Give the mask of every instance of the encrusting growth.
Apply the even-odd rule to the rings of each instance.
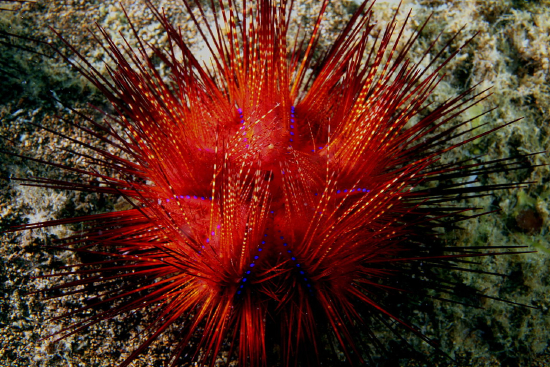
[[[442,78],[441,69],[459,50],[442,61],[443,49],[424,68],[406,58],[418,35],[402,40],[403,28],[393,19],[371,47],[368,40],[374,27],[369,1],[362,4],[332,47],[322,57],[314,57],[328,0],[324,1],[311,35],[290,43],[287,38],[293,2],[264,0],[238,3],[220,0],[216,4],[218,15],[213,24],[207,22],[206,11],[197,3],[201,17],[192,18],[213,57],[211,67],[202,66],[165,15],[151,7],[169,37],[166,51],[144,44],[136,34],[138,46],[117,47],[105,30],[100,28],[107,52],[116,65],[103,76],[86,60],[64,57],[103,93],[115,109],[101,123],[88,119],[89,127],[77,126],[91,137],[121,153],[73,140],[91,153],[82,156],[90,163],[86,170],[43,161],[89,178],[77,183],[43,178],[20,179],[29,185],[121,195],[133,206],[127,210],[25,225],[17,230],[75,223],[87,223],[86,233],[62,239],[59,247],[79,252],[83,258],[93,253],[102,260],[69,266],[54,278],[77,273],[81,278],[57,286],[64,294],[86,292],[86,284],[101,290],[96,303],[76,310],[75,315],[96,307],[97,311],[56,335],[61,338],[84,330],[91,325],[141,309],[154,316],[139,346],[121,365],[127,366],[162,334],[176,325],[179,337],[171,352],[171,365],[178,365],[182,360],[214,365],[221,351],[244,366],[266,366],[276,357],[285,366],[301,363],[318,365],[327,354],[343,352],[350,365],[372,359],[384,349],[371,320],[383,323],[394,332],[394,323],[436,345],[385,303],[386,294],[423,295],[434,289],[440,298],[453,293],[457,284],[438,280],[436,268],[456,268],[454,260],[520,251],[501,247],[456,247],[439,241],[437,232],[453,228],[474,208],[456,206],[455,201],[519,185],[513,184],[486,186],[467,180],[472,176],[523,168],[524,157],[480,164],[464,161],[448,164],[439,163],[440,156],[483,135],[462,129],[469,121],[453,122],[462,112],[486,98],[486,91],[472,96],[473,88],[435,107],[426,102]],[[168,80],[158,71],[154,60],[162,62],[170,72]],[[113,176],[99,173],[98,167],[108,168]],[[195,13],[187,0],[183,1],[190,15]],[[280,345],[280,356],[272,345]],[[433,52],[433,43],[424,56]],[[67,41],[66,46],[80,56]]]

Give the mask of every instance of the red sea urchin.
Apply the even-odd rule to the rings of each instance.
[[[434,108],[425,104],[441,77],[435,63],[443,51],[423,68],[406,57],[416,38],[402,40],[402,31],[393,19],[374,45],[369,45],[372,19],[368,2],[362,5],[331,49],[324,56],[313,58],[324,6],[311,36],[287,45],[287,32],[292,3],[264,1],[251,4],[218,3],[220,15],[210,27],[204,11],[194,20],[214,57],[212,67],[204,67],[193,55],[177,31],[160,12],[154,12],[168,35],[169,49],[149,51],[141,41],[136,49],[117,47],[103,30],[108,52],[116,65],[106,78],[82,58],[80,65],[67,58],[110,100],[116,112],[107,116],[103,124],[88,120],[89,127],[75,126],[108,149],[73,140],[91,153],[77,153],[90,163],[85,170],[45,161],[86,177],[81,182],[30,178],[25,183],[53,188],[122,195],[132,207],[128,210],[26,225],[22,229],[77,223],[87,224],[86,233],[64,238],[61,246],[80,253],[85,261],[54,277],[77,275],[80,279],[57,286],[58,296],[86,291],[93,286],[99,297],[74,313],[97,311],[58,334],[63,337],[101,321],[143,309],[153,318],[140,347],[121,364],[126,366],[163,333],[176,326],[179,339],[170,352],[173,366],[185,360],[213,365],[221,351],[238,358],[241,365],[272,365],[272,359],[280,359],[283,365],[320,363],[333,348],[352,364],[377,355],[382,347],[373,324],[386,324],[391,331],[395,323],[427,340],[392,304],[396,297],[408,293],[413,297],[461,291],[460,284],[438,280],[437,268],[455,268],[462,259],[509,250],[492,247],[453,247],[439,239],[438,233],[455,226],[471,208],[452,205],[462,199],[517,185],[483,186],[466,180],[472,176],[521,168],[517,159],[479,164],[466,161],[440,165],[440,156],[482,135],[467,137],[461,128],[468,122],[452,123],[456,116],[485,97],[481,94],[469,97],[470,90]],[[155,67],[157,59],[171,72],[169,82]]]

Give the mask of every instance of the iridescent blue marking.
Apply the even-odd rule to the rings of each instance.
[[[294,123],[296,122],[295,117],[295,107],[293,106],[291,106],[291,111],[290,125],[290,129],[294,129]],[[289,138],[289,140],[292,144],[293,141],[292,136],[294,136],[294,132],[290,130],[290,134],[291,138]],[[292,148],[292,145],[290,145],[289,148]]]

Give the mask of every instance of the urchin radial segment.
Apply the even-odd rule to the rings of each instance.
[[[288,39],[294,2],[263,0],[253,2],[213,1],[210,9],[186,0],[182,1],[211,55],[210,65],[198,59],[165,14],[148,4],[169,38],[165,50],[142,42],[130,19],[138,45],[117,45],[102,27],[97,38],[112,60],[104,76],[67,41],[63,42],[77,57],[60,54],[103,93],[115,110],[100,123],[87,118],[88,127],[73,125],[108,149],[71,139],[90,153],[81,154],[88,166],[78,168],[47,160],[39,161],[83,176],[79,182],[30,177],[21,179],[26,185],[118,195],[124,197],[131,207],[127,210],[25,225],[17,230],[78,223],[86,224],[85,233],[61,239],[58,247],[100,260],[65,267],[65,271],[47,276],[59,279],[77,274],[79,279],[65,282],[52,289],[57,296],[84,293],[92,286],[98,294],[94,303],[58,317],[87,314],[79,321],[53,335],[59,339],[81,332],[98,323],[140,311],[151,315],[151,323],[139,336],[141,345],[120,364],[127,367],[165,332],[177,334],[168,363],[173,366],[191,362],[213,366],[223,354],[226,363],[237,360],[240,366],[270,366],[275,359],[283,365],[315,365],[343,358],[353,365],[371,361],[384,350],[373,323],[384,324],[397,335],[409,332],[437,346],[385,301],[387,294],[453,296],[453,284],[440,282],[435,268],[453,268],[465,258],[520,252],[520,248],[446,246],[437,235],[469,217],[470,206],[458,206],[455,201],[484,195],[493,190],[519,187],[514,183],[488,187],[468,180],[471,176],[522,169],[522,158],[482,163],[463,162],[440,164],[441,156],[490,132],[463,131],[469,120],[455,122],[462,112],[482,101],[488,93],[474,94],[474,87],[435,107],[427,102],[442,77],[441,69],[460,49],[443,58],[446,49],[434,51],[435,41],[419,61],[413,62],[407,57],[425,24],[410,38],[403,38],[405,26],[394,17],[377,37],[373,37],[374,23],[371,1],[362,4],[334,43],[321,57],[316,54],[328,0],[324,1],[311,33]],[[158,69],[159,60],[168,72],[168,78]]]

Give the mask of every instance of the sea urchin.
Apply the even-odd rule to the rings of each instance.
[[[455,118],[487,96],[486,92],[472,95],[473,88],[436,106],[426,103],[442,77],[440,70],[460,49],[443,57],[446,47],[428,62],[433,44],[416,63],[406,57],[422,29],[406,40],[395,18],[374,38],[371,3],[363,2],[331,48],[321,55],[317,48],[326,0],[310,35],[287,38],[293,1],[217,1],[209,11],[183,0],[212,57],[210,67],[198,60],[165,15],[150,6],[169,38],[165,51],[142,42],[134,29],[138,46],[117,46],[102,28],[106,52],[115,64],[103,76],[68,43],[78,59],[63,56],[109,99],[114,111],[99,122],[90,119],[83,126],[70,123],[98,144],[80,141],[54,131],[90,153],[73,152],[87,162],[86,168],[39,160],[80,175],[82,180],[67,181],[44,178],[24,178],[24,184],[123,196],[128,202],[127,210],[24,225],[17,230],[68,224],[86,224],[86,231],[61,239],[58,247],[76,251],[84,261],[50,277],[78,276],[50,290],[57,296],[87,292],[92,285],[97,295],[91,303],[61,317],[85,313],[83,320],[57,333],[61,339],[99,322],[141,310],[152,316],[148,329],[141,335],[141,345],[120,365],[127,366],[163,333],[176,330],[178,339],[170,351],[172,365],[192,361],[213,366],[222,351],[229,362],[236,357],[241,366],[320,364],[329,354],[339,355],[353,365],[376,357],[383,348],[373,324],[385,324],[393,333],[395,324],[434,344],[398,313],[391,301],[402,295],[439,297],[456,291],[462,285],[438,279],[438,268],[454,268],[461,259],[517,250],[489,247],[457,247],[442,241],[439,235],[471,215],[469,206],[456,205],[457,201],[518,185],[479,185],[468,177],[521,168],[523,160],[440,163],[441,156],[494,130],[476,134],[464,127],[476,117],[457,123]],[[158,63],[169,71],[167,78],[159,71]]]

